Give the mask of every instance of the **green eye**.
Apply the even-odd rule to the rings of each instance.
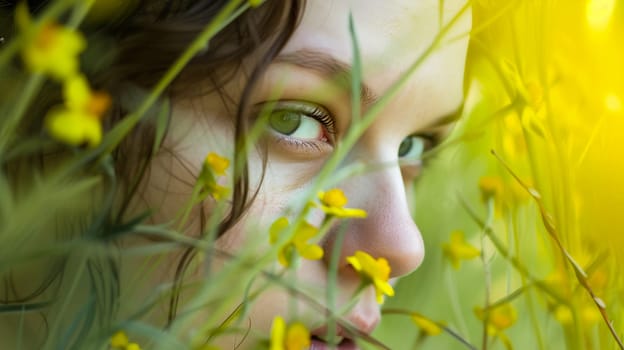
[[[405,138],[401,143],[399,147],[398,156],[401,158],[420,159],[425,151],[430,147],[431,141],[427,138],[423,136],[412,135]]]
[[[270,126],[276,131],[282,134],[286,135],[290,135],[294,133],[299,127],[301,123],[301,113],[297,113],[293,111],[284,110],[284,111],[275,112],[270,116],[269,121]]]

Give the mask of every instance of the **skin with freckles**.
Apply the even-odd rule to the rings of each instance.
[[[446,0],[441,15],[438,0],[348,1],[309,0],[301,22],[291,39],[262,78],[250,102],[259,108],[272,100],[283,118],[270,116],[264,141],[267,151],[267,162],[264,177],[261,183],[263,163],[260,152],[252,151],[248,155],[251,188],[260,187],[257,197],[243,219],[216,241],[219,248],[234,254],[252,242],[268,246],[268,241],[249,236],[260,227],[268,228],[311,185],[321,168],[355,122],[351,118],[349,79],[352,54],[348,21],[351,14],[359,42],[362,65],[362,112],[366,112],[406,71],[431,44],[442,25],[450,20],[466,3],[460,0]],[[338,309],[347,304],[360,284],[360,278],[344,259],[359,250],[388,259],[393,279],[417,269],[425,256],[421,234],[412,219],[405,187],[421,173],[421,163],[402,161],[432,145],[427,135],[438,131],[435,125],[459,108],[463,99],[462,82],[468,38],[464,37],[435,50],[382,109],[372,124],[357,141],[342,163],[341,168],[364,163],[370,170],[337,184],[350,200],[347,206],[367,210],[368,218],[348,220],[340,253],[337,298]],[[150,180],[141,199],[157,209],[153,221],[169,220],[188,198],[188,184],[193,182],[198,173],[183,166],[201,163],[209,151],[232,157],[232,109],[215,93],[196,97],[174,99],[171,127],[165,143],[174,146],[177,156],[160,155],[153,161]],[[296,268],[296,285],[324,306],[329,256],[336,242],[337,226],[321,239],[320,244],[327,254],[320,260],[302,260]],[[261,295],[248,314],[248,324],[252,331],[240,348],[253,348],[255,334],[268,333],[273,319],[277,314],[289,318],[289,294],[278,288],[272,288]],[[343,316],[344,321],[364,333],[370,334],[380,320],[380,308],[372,288],[366,288],[353,306]],[[324,327],[323,314],[300,299],[297,303],[297,318],[312,330]],[[450,31],[448,39],[467,33],[471,25],[470,12],[466,11]],[[220,337],[218,344],[225,349],[232,348],[241,341],[242,335]],[[224,88],[233,96],[240,92],[240,84],[234,81]],[[319,226],[324,216],[315,210],[309,218],[310,223]],[[197,229],[198,219],[192,216],[188,231]],[[172,271],[160,271],[169,279]],[[299,121],[294,124],[285,123],[286,119]]]

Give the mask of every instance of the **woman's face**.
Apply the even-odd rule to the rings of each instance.
[[[219,248],[234,254],[252,243],[262,242],[257,251],[269,247],[268,228],[279,216],[288,216],[286,211],[311,185],[324,164],[356,121],[351,120],[350,93],[338,77],[348,76],[352,61],[352,40],[348,25],[349,15],[353,18],[362,64],[362,113],[366,112],[408,69],[428,48],[441,28],[440,19],[446,24],[464,5],[465,0],[447,0],[343,1],[309,0],[306,6],[302,20],[288,43],[261,80],[250,102],[260,108],[268,101],[278,101],[278,107],[290,110],[302,119],[297,127],[275,121],[266,128],[267,166],[261,185],[262,164],[261,152],[251,151],[249,155],[250,179],[253,188],[260,186],[257,197],[243,219],[216,241]],[[405,275],[418,267],[424,256],[422,237],[412,218],[405,187],[420,174],[419,164],[415,162],[400,163],[402,156],[416,156],[424,135],[438,132],[446,117],[457,111],[462,102],[462,88],[467,35],[435,50],[381,110],[372,124],[361,136],[341,164],[341,169],[357,163],[368,165],[368,170],[334,185],[342,189],[349,201],[347,206],[367,210],[367,218],[349,220],[344,235],[338,272],[337,311],[347,304],[360,284],[360,278],[344,259],[358,249],[388,260],[392,278]],[[188,171],[184,164],[198,170],[209,151],[232,157],[233,110],[225,106],[219,94],[175,100],[170,133],[166,142],[175,149],[175,157],[161,155],[155,161],[145,199],[159,208],[156,219],[170,219],[188,198],[189,186],[200,171]],[[241,325],[253,329],[244,345],[251,346],[255,329],[267,333],[275,316],[302,321],[318,336],[323,336],[324,314],[304,301],[290,303],[292,296],[278,286],[267,290],[253,303],[247,318]],[[320,260],[301,260],[294,274],[295,284],[321,304],[325,304],[325,288],[328,277],[328,257]],[[342,316],[345,321],[364,333],[370,333],[380,320],[380,310],[372,287],[362,292],[353,307]],[[466,12],[447,35],[447,39],[467,34],[471,27],[470,13]],[[323,236],[320,243],[329,258],[338,228]],[[222,337],[223,348],[230,348],[239,343],[243,335]],[[230,96],[239,96],[241,84],[234,82],[225,87]],[[309,222],[319,226],[324,216],[314,212]],[[193,218],[190,231],[199,229],[197,218]],[[439,3],[444,3],[444,10],[439,14]],[[258,238],[259,232],[265,232],[266,237]]]

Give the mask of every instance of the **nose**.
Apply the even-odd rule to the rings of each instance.
[[[345,258],[354,254],[358,249],[366,252],[375,258],[383,257],[387,260],[391,268],[391,277],[397,277],[410,273],[420,265],[424,257],[424,247],[422,237],[419,230],[413,220],[408,208],[405,190],[401,172],[398,166],[394,166],[350,178],[340,186],[349,200],[347,206],[366,210],[368,215],[362,219],[350,219],[346,226],[343,237],[342,244],[337,244],[338,233],[341,229],[341,225],[337,225],[336,229],[329,233],[324,242],[326,252],[325,257],[327,262],[334,249],[340,249],[340,262],[339,269],[344,270],[350,270]]]

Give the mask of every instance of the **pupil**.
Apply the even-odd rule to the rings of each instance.
[[[408,154],[412,147],[413,143],[413,137],[406,137],[401,143],[399,147],[398,156],[402,157]]]
[[[271,127],[275,130],[281,133],[286,135],[290,135],[297,130],[301,123],[301,118],[299,114],[288,111],[281,111],[283,112],[274,113],[270,118],[269,122]]]

